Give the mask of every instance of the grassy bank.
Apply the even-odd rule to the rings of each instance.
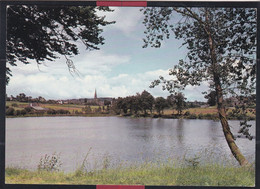
[[[231,166],[224,166],[217,164],[213,164],[197,166],[186,166],[184,167],[176,166],[172,163],[160,164],[159,166],[152,163],[147,163],[137,166],[120,167],[91,171],[90,172],[81,170],[80,169],[71,173],[66,173],[58,171],[32,171],[16,168],[6,168],[6,183],[19,184],[17,183],[28,184],[81,184],[85,185],[108,184],[125,184],[156,185],[175,185],[187,186],[191,185],[204,186],[255,186],[255,177],[254,169]]]

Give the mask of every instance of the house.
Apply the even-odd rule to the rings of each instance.
[[[30,103],[30,107],[37,112],[44,112],[48,110],[47,108],[44,108],[40,106],[36,103]]]

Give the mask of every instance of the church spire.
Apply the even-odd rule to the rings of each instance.
[[[97,98],[96,88],[95,90],[94,99],[98,99]]]

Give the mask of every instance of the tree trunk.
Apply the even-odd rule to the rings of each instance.
[[[217,101],[217,106],[219,117],[222,127],[225,138],[230,149],[233,155],[239,163],[241,166],[245,166],[249,164],[247,160],[243,155],[236,144],[235,141],[234,137],[230,129],[226,116],[225,106],[223,104],[223,95],[222,88],[220,80],[220,75],[219,68],[217,62],[216,49],[212,36],[210,29],[207,28],[210,24],[208,16],[208,11],[206,8],[206,25],[204,29],[208,35],[208,39],[210,51],[211,60],[212,66],[210,71],[212,72],[213,78],[213,79],[215,86]]]
[[[225,108],[223,105],[223,96],[221,87],[218,83],[216,86],[217,100],[217,104],[218,112],[224,134],[225,138],[232,153],[241,166],[245,166],[249,164],[249,163],[245,157],[243,155],[236,144],[235,141],[234,137],[231,131],[226,117],[226,113]]]

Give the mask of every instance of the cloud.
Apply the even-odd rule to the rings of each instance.
[[[106,20],[109,21],[116,21],[116,23],[106,28],[113,29],[115,29],[120,31],[124,33],[127,36],[131,36],[134,31],[135,31],[137,26],[141,23],[143,16],[141,11],[140,13],[140,8],[138,7],[135,8],[131,7],[132,8],[126,7],[110,7],[115,11],[107,13],[109,12],[104,13],[103,11],[98,11],[98,15],[101,16],[106,16]]]
[[[158,69],[142,73],[126,74],[120,74],[109,77],[102,73],[89,75],[85,75],[84,77],[72,77],[68,74],[58,75],[53,75],[43,72],[39,72],[35,74],[24,75],[23,73],[18,73],[12,78],[10,83],[7,87],[7,94],[15,96],[22,92],[29,96],[37,97],[42,96],[48,99],[61,99],[84,98],[92,98],[96,88],[99,97],[124,97],[140,93],[145,89],[155,97],[161,96],[166,97],[169,95],[169,91],[163,91],[161,85],[154,88],[149,88],[152,81],[156,79],[161,75],[167,79],[171,79],[168,74],[169,70]],[[188,86],[184,93],[188,100],[204,100],[203,95],[200,93],[208,88],[207,83],[204,83],[199,87]]]
[[[74,62],[76,67],[81,73],[89,75],[90,74],[94,75],[102,73],[107,73],[111,71],[115,66],[128,63],[131,59],[130,56],[124,55],[112,54],[108,54],[101,50],[97,51],[94,51],[88,52],[79,56],[75,58]]]

